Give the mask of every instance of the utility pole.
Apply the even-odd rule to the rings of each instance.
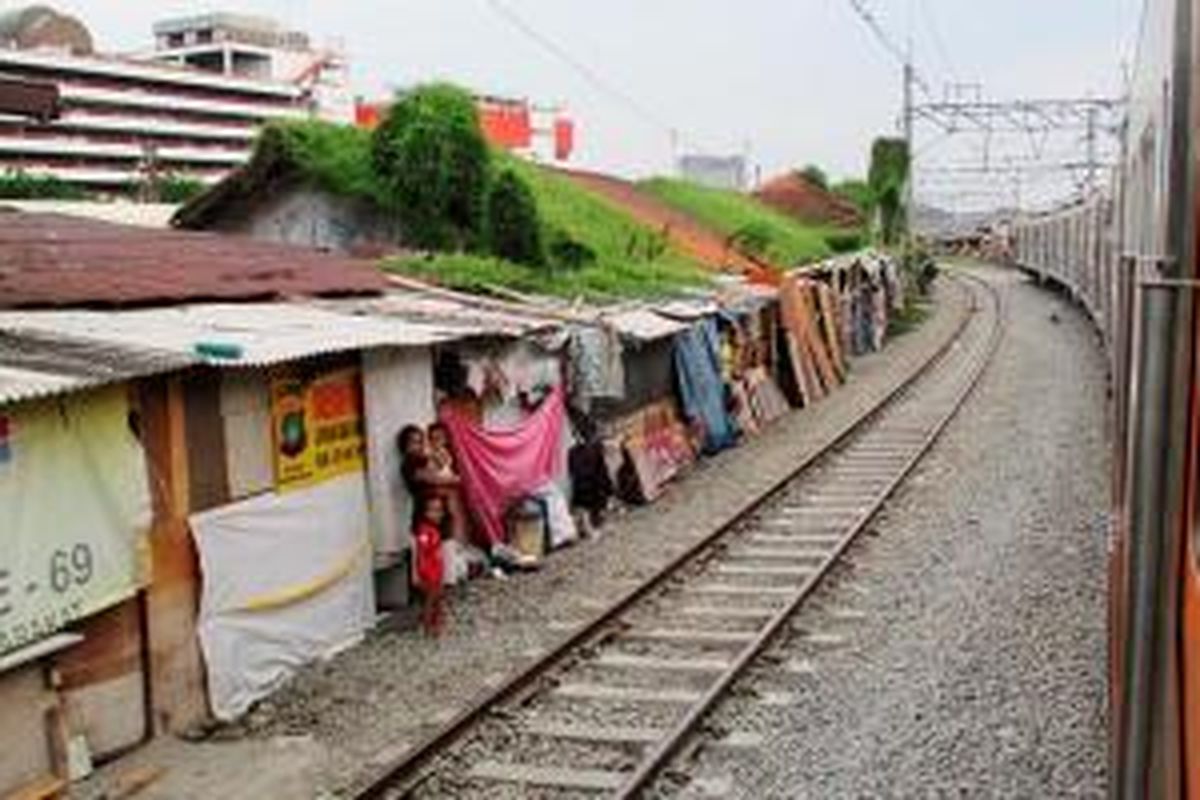
[[[915,225],[915,199],[916,165],[914,135],[914,94],[916,75],[914,62],[915,50],[914,35],[917,0],[908,0],[908,32],[903,71],[903,115],[904,137],[908,163],[903,199],[904,247],[904,255],[906,259],[911,258],[914,251]]]
[[[915,210],[914,205],[916,164],[914,142],[914,93],[915,71],[911,57],[911,45],[908,59],[905,63],[903,69],[903,134],[909,161],[904,191],[903,207],[905,230],[905,255],[911,254],[913,248]]]

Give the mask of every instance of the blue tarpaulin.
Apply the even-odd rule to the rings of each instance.
[[[675,337],[674,362],[680,398],[684,412],[689,421],[699,421],[704,427],[703,449],[705,453],[714,453],[734,445],[738,434],[737,426],[726,410],[724,383],[721,376],[719,362],[719,339],[715,319],[705,319]]]

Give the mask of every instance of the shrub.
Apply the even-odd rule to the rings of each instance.
[[[548,248],[550,263],[554,268],[570,271],[577,271],[587,268],[596,262],[597,254],[595,250],[587,245],[577,240],[561,229],[556,229],[551,232],[550,243]]]
[[[833,188],[833,192],[838,196],[852,203],[859,211],[865,215],[869,213],[873,206],[873,201],[871,189],[867,182],[859,179],[847,179],[836,184]]]
[[[10,170],[0,175],[0,198],[19,199],[48,199],[75,200],[86,199],[87,193],[79,187],[52,176],[31,175],[21,170]]]
[[[156,188],[158,200],[165,203],[185,203],[205,190],[205,184],[193,178],[171,175],[160,181]]]
[[[910,158],[907,142],[902,139],[882,137],[876,139],[872,146],[870,172],[868,180],[872,196],[880,209],[883,241],[886,246],[895,243],[906,228],[907,222],[904,218],[903,196],[905,186],[909,178]]]
[[[375,131],[371,145],[372,162],[381,183],[385,200],[396,209],[410,244],[433,249],[457,249],[478,245],[483,237],[484,212],[488,188],[489,152],[481,131],[473,98],[466,91],[448,84],[428,84],[401,96]]]
[[[535,198],[528,184],[510,169],[505,169],[495,178],[488,193],[487,212],[487,244],[490,253],[504,259],[533,266],[542,266],[546,261],[539,215]]]
[[[824,241],[834,253],[845,253],[854,252],[863,248],[864,244],[863,234],[857,231],[836,231],[825,234]]]
[[[262,130],[256,143],[255,160],[270,161],[277,158],[293,164],[307,180],[336,195],[376,200],[380,194],[370,155],[371,134],[359,128],[317,120],[298,120],[271,123]]]
[[[814,164],[809,164],[799,171],[800,175],[814,185],[822,189],[829,190],[829,185],[828,176],[822,168]]]

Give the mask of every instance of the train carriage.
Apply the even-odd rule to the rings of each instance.
[[[1197,41],[1200,0],[1146,0],[1122,156],[1108,189],[1068,208],[1019,219],[1013,228],[1017,264],[1042,280],[1059,284],[1083,305],[1101,333],[1111,361],[1115,424],[1110,597],[1112,720],[1112,794],[1117,797],[1200,797],[1200,551],[1196,487],[1200,432],[1200,395],[1197,391],[1200,319],[1196,312],[1198,279],[1197,226],[1197,179],[1200,175],[1200,114]]]

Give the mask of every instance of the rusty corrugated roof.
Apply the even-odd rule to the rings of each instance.
[[[372,263],[298,247],[229,236],[169,230],[157,231],[62,215],[0,212],[0,308],[145,306],[210,300],[236,301],[378,293],[388,285]]]

